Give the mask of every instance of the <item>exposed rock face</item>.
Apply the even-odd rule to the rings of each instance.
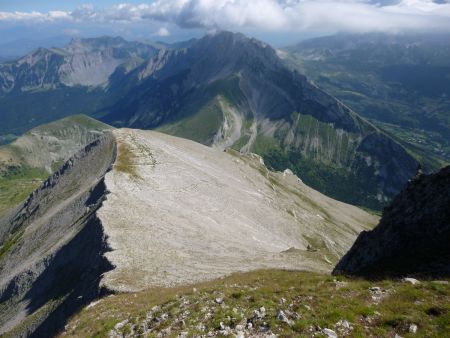
[[[105,235],[96,213],[102,204],[106,194],[106,188],[103,177],[115,159],[115,142],[112,134],[105,134],[69,159],[58,172],[53,175],[21,205],[0,220],[0,240],[2,244],[0,256],[0,334],[8,332],[7,336],[18,337],[26,336],[47,337],[60,328],[66,318],[98,296],[100,292],[99,281],[101,274],[112,267],[103,256],[107,248]]]
[[[409,182],[403,190],[384,211],[380,224],[373,231],[361,233],[351,249],[341,260],[334,269],[334,273],[344,273],[354,275],[382,276],[387,275],[417,275],[450,276],[450,167],[446,167],[436,174],[418,176]]]

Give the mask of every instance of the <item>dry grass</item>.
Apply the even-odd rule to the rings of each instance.
[[[139,175],[136,169],[135,164],[136,156],[130,146],[126,143],[121,142],[118,146],[118,154],[114,169],[118,171],[129,175],[133,178],[139,178]]]

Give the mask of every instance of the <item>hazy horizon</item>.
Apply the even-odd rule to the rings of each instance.
[[[341,0],[337,1],[315,0],[258,0],[250,2],[241,0],[155,0],[151,1],[137,0],[120,1],[112,0],[86,2],[78,0],[73,0],[56,3],[48,0],[38,2],[30,0],[5,0],[0,3],[0,44],[22,39],[37,40],[53,39],[57,37],[90,37],[106,35],[123,37],[129,40],[141,40],[145,39],[170,43],[200,37],[213,28],[240,32],[267,42],[276,47],[289,45],[307,38],[333,34],[339,32],[358,33],[381,32],[395,33],[412,32],[450,32],[450,1],[414,0]]]

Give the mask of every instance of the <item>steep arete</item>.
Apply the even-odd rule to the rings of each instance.
[[[111,166],[115,158],[116,148],[114,139],[111,133],[106,133],[72,157],[23,203],[0,219],[0,318],[0,334],[13,337],[28,336],[48,336],[60,329],[66,318],[98,296],[100,291],[99,284],[100,275],[111,267],[103,255],[107,248],[101,225],[95,213],[101,205],[106,193],[104,175]]]
[[[393,201],[384,211],[380,224],[373,231],[361,233],[351,250],[344,256],[334,270],[334,273],[345,273],[353,275],[382,276],[397,275],[450,276],[450,167],[446,167],[436,174],[428,175],[417,175]]]

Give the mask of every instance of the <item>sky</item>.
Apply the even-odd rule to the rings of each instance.
[[[276,46],[286,45],[310,37],[342,32],[362,33],[371,32],[388,32],[393,33],[416,32],[450,32],[450,0],[257,0],[120,0],[70,0],[66,1],[46,0],[0,0],[0,44],[19,39],[28,39],[35,40],[61,37],[111,35],[120,35],[129,39],[144,39],[171,42],[200,36],[213,29],[223,29],[242,32],[266,41]]]

